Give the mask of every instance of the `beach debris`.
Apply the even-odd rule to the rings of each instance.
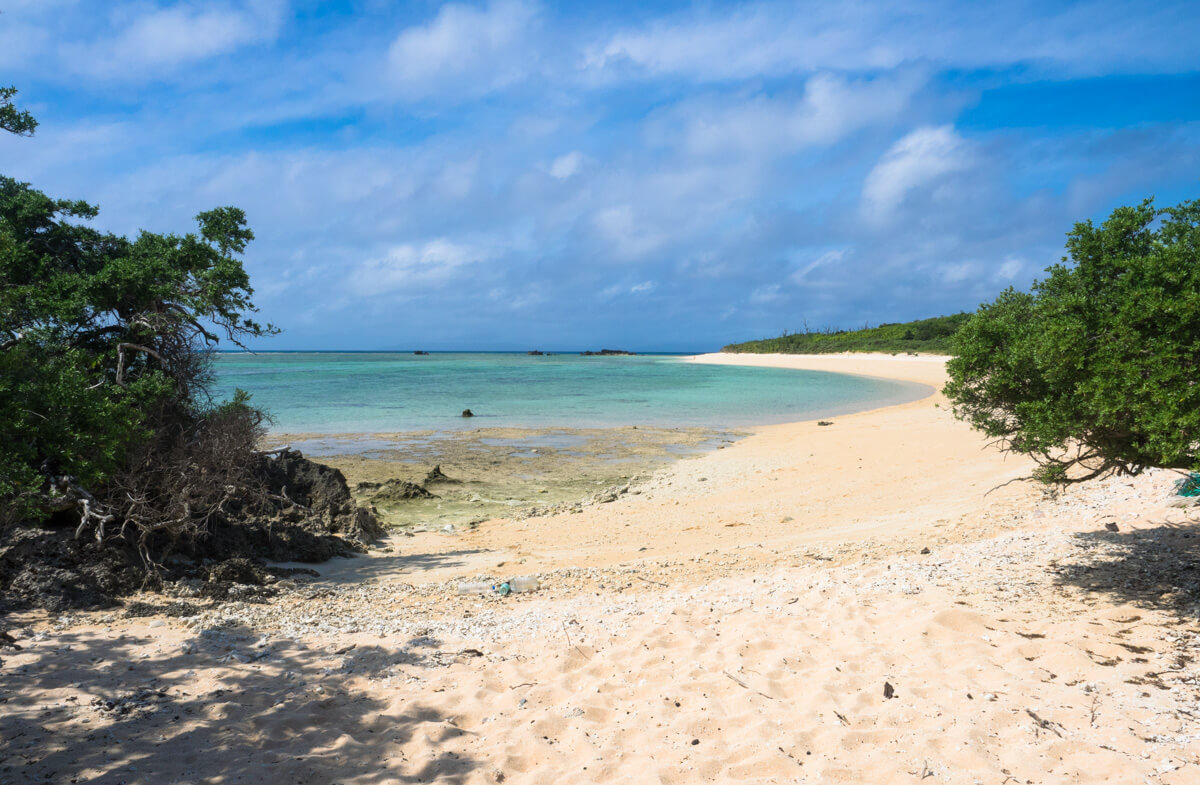
[[[920,554],[925,555],[931,554],[931,550],[926,546],[921,549]]]
[[[891,699],[896,697],[895,689],[890,683],[885,681],[883,690],[883,694],[886,699]]]
[[[829,421],[821,420],[822,421],[818,421],[817,425],[820,426],[830,426],[834,424],[834,422],[833,421]]]
[[[1193,472],[1177,481],[1174,486],[1174,491],[1177,496],[1188,497],[1200,497],[1200,473]]]
[[[461,416],[467,418],[475,416],[471,409],[463,409]]]
[[[435,483],[454,484],[461,484],[462,481],[448,476],[443,473],[439,464],[434,466],[427,474],[423,484],[427,486]]]
[[[1119,526],[1114,522],[1107,522],[1105,525],[1106,530],[1111,532],[1115,532],[1119,531]]]

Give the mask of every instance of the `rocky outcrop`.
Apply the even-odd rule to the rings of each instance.
[[[421,485],[400,479],[390,479],[382,483],[368,482],[358,483],[356,490],[367,493],[372,503],[386,503],[406,501],[417,499],[426,499],[439,498]]]
[[[222,600],[230,596],[229,587],[243,584],[262,585],[264,575],[280,573],[279,568],[264,567],[264,560],[314,562],[360,553],[385,533],[372,508],[356,504],[343,475],[336,469],[312,462],[297,451],[286,450],[262,456],[254,470],[255,487],[245,495],[231,499],[203,531],[189,540],[176,542],[150,538],[140,550],[133,538],[111,537],[100,543],[89,537],[75,538],[75,524],[9,526],[0,537],[0,611],[38,607],[58,611],[74,608],[104,608],[119,603],[119,597],[181,581],[199,581],[206,588],[199,596]],[[146,555],[159,564],[146,564]]]
[[[426,476],[423,485],[428,486],[434,484],[461,484],[462,481],[448,476],[443,473],[439,464],[429,471]]]
[[[581,356],[636,356],[636,353],[623,350],[603,349],[599,351],[587,351],[581,352]]]

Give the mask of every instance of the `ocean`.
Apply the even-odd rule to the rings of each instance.
[[[725,428],[827,417],[918,399],[928,391],[923,385],[824,372],[693,364],[673,355],[586,357],[575,354],[536,356],[513,353],[438,353],[422,356],[405,353],[266,352],[217,354],[215,395],[227,399],[237,387],[250,392],[254,404],[270,412],[275,433],[375,433],[458,430],[479,427],[582,428],[636,425]],[[461,417],[463,409],[473,410],[474,418]]]

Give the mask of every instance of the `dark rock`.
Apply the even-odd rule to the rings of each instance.
[[[834,423],[835,422],[822,420],[817,422],[818,426],[830,426],[834,424]]]
[[[414,355],[419,356],[428,356],[430,352],[418,350],[413,352]]]
[[[587,351],[581,352],[581,356],[636,356],[635,353],[623,350],[603,349],[599,351]]]
[[[98,543],[93,538],[75,539],[73,527],[44,527],[33,525],[18,525],[6,530],[0,544],[0,611],[42,607],[55,613],[71,609],[95,609],[111,607],[115,604],[114,597],[137,591],[147,579],[144,569],[132,549]]]
[[[208,581],[213,582],[224,582],[260,586],[265,584],[270,576],[261,567],[245,557],[235,557],[216,564],[208,569]]]
[[[896,697],[895,691],[893,686],[889,683],[885,681],[883,692],[885,699],[891,699]]]
[[[931,553],[930,549],[927,547],[923,547],[921,551],[919,552],[923,555],[927,555]]]
[[[221,517],[213,517],[206,530],[188,540],[170,542],[152,537],[145,542],[146,552],[161,565],[150,571],[133,539],[114,535],[99,543],[92,538],[75,539],[75,522],[66,519],[59,525],[20,524],[8,527],[0,538],[0,612],[40,607],[52,611],[105,608],[117,604],[117,598],[161,586],[161,581],[196,577],[206,582],[202,594],[212,599],[227,599],[231,585],[262,586],[276,570],[262,566],[262,560],[320,562],[333,557],[356,555],[385,533],[372,509],[356,505],[341,471],[310,461],[294,450],[262,456],[253,477],[267,496],[230,499]],[[264,597],[274,590],[261,588],[254,590]]]
[[[443,473],[439,465],[437,465],[429,471],[424,480],[423,484],[427,486],[435,483],[450,484],[461,484],[461,480],[455,479],[448,476]]]
[[[1113,522],[1109,522],[1105,524],[1106,531],[1115,532],[1120,531],[1117,523]]]
[[[534,350],[526,353],[530,356],[544,356],[544,353],[540,351]]]
[[[439,498],[420,485],[400,479],[386,480],[372,495],[370,500],[374,503],[407,501],[417,499],[424,499]]]
[[[475,416],[472,411],[468,408],[463,410],[461,416],[465,418]]]

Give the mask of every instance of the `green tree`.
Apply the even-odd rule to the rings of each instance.
[[[217,486],[196,461],[196,449],[217,432],[232,455],[252,452],[260,418],[241,397],[230,405],[213,405],[207,398],[210,352],[222,339],[236,343],[274,330],[255,321],[248,277],[238,256],[253,237],[242,211],[228,206],[197,215],[198,233],[179,235],[144,232],[132,239],[98,231],[86,224],[98,211],[84,202],[53,199],[26,184],[0,175],[0,517],[10,520],[77,510],[82,524],[131,523],[148,532],[169,522],[191,525],[215,507],[236,478],[224,477]],[[196,481],[181,487],[162,461],[175,460],[177,473]]]
[[[0,87],[0,130],[6,131],[19,135],[28,136],[32,135],[38,124],[31,114],[27,111],[18,110],[12,103],[12,99],[18,92],[16,87]]]
[[[1009,289],[974,314],[955,336],[946,392],[956,414],[1009,449],[1030,455],[1039,463],[1034,477],[1046,482],[1074,482],[1114,473],[1135,475],[1150,467],[1200,470],[1200,202],[1190,201],[1159,210],[1150,199],[1137,206],[1117,208],[1098,228],[1090,221],[1076,224],[1068,236],[1066,257],[1027,293]]]

